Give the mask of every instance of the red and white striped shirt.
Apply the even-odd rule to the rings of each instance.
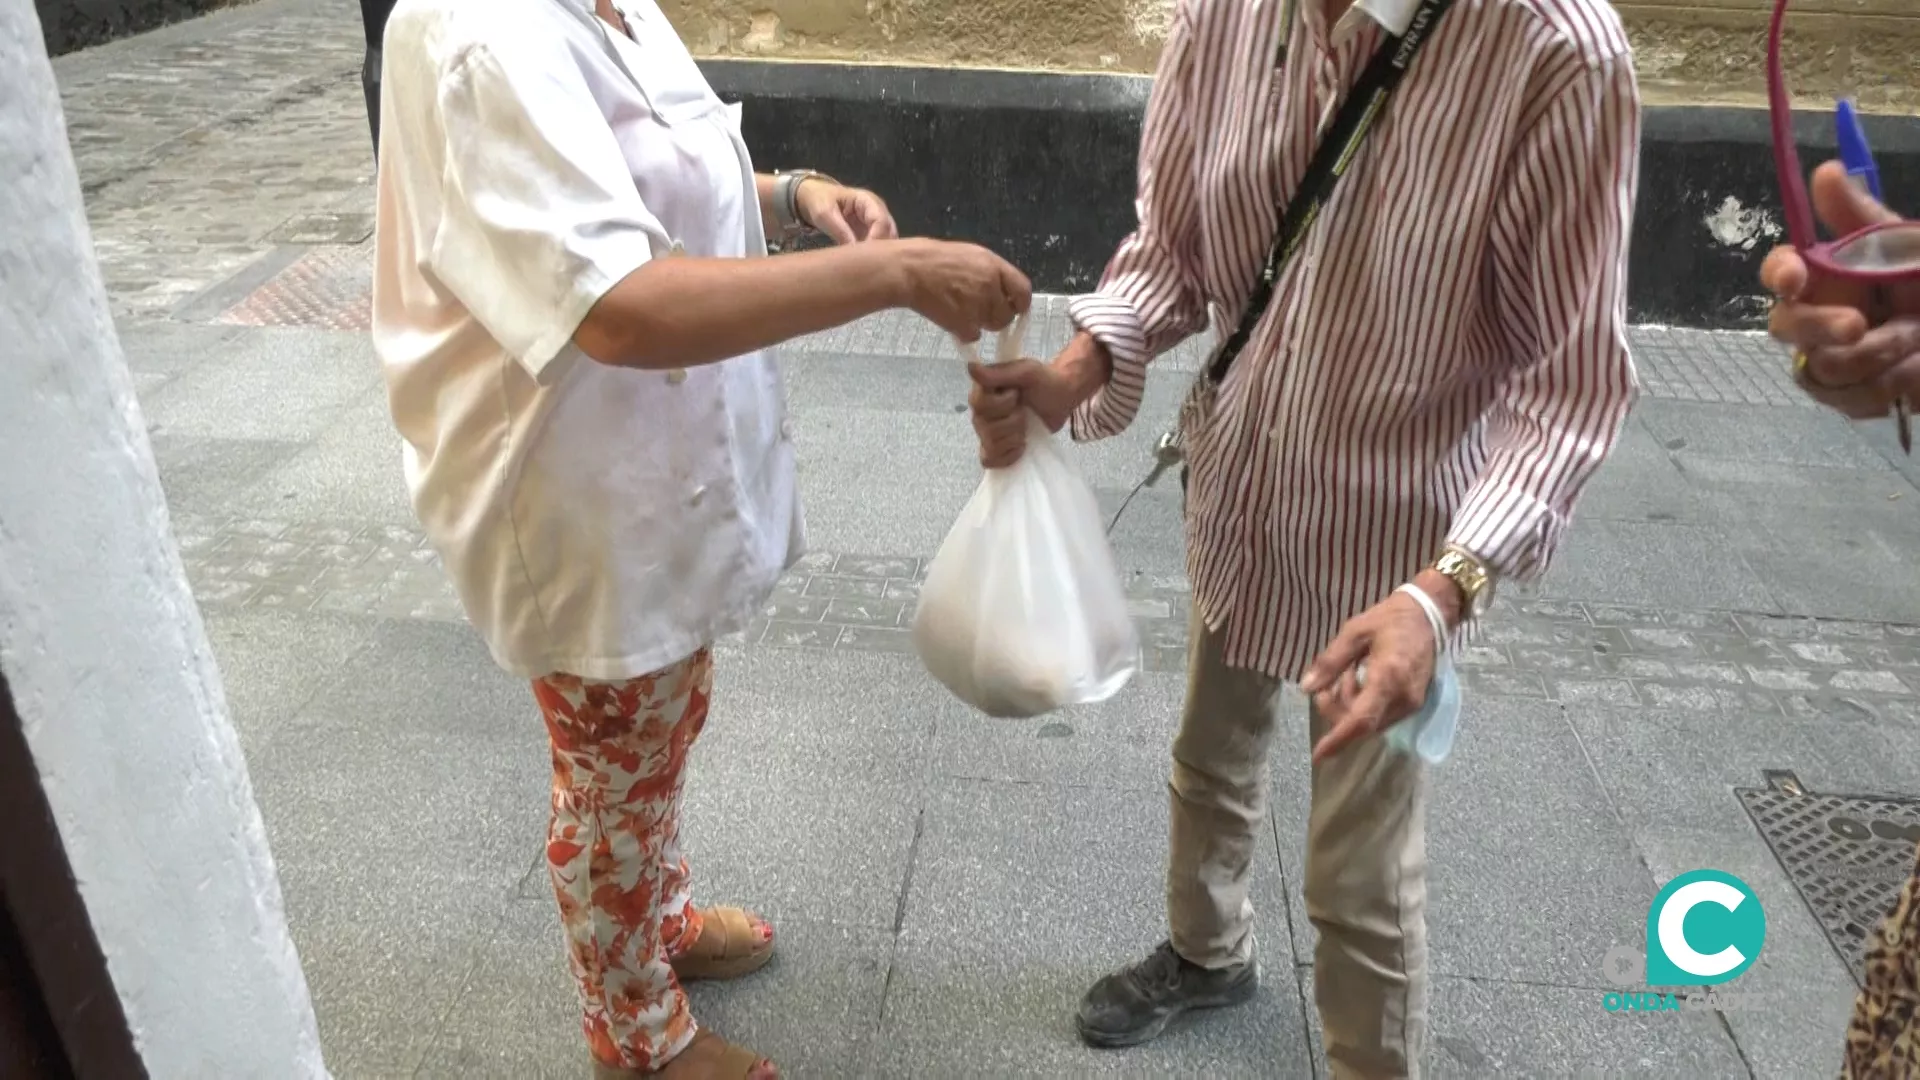
[[[1499,578],[1537,578],[1566,527],[1579,492],[1610,450],[1639,390],[1624,334],[1628,237],[1636,193],[1640,111],[1628,42],[1608,0],[1457,0],[1428,40],[1282,277],[1268,313],[1227,376],[1204,436],[1189,441],[1188,567],[1197,606],[1233,665],[1294,679],[1348,618],[1384,599],[1454,541],[1481,557]],[[1321,0],[1300,0],[1281,69],[1275,69],[1288,0],[1179,0],[1147,110],[1139,163],[1138,228],[1118,249],[1097,292],[1072,301],[1072,318],[1110,351],[1112,380],[1072,418],[1076,439],[1107,438],[1131,423],[1140,405],[1148,361],[1210,325],[1224,333],[1237,321],[1276,230],[1278,205],[1300,180],[1326,126],[1386,32],[1404,33],[1418,0],[1362,0],[1329,32]]]

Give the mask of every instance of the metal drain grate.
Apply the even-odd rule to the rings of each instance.
[[[296,327],[364,332],[370,328],[371,280],[371,244],[350,247],[328,246],[310,250],[215,319],[222,324],[261,327]]]
[[[1807,792],[1789,774],[1769,788],[1738,789],[1736,793],[1768,845],[1857,982],[1862,979],[1862,954],[1867,937],[1879,926],[1913,868],[1916,842],[1920,842],[1920,799],[1867,796],[1824,795]]]

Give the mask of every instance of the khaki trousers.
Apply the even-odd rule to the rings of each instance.
[[[1313,770],[1304,885],[1307,913],[1318,934],[1314,956],[1315,994],[1332,1074],[1337,1080],[1419,1076],[1428,998],[1425,925],[1426,873],[1423,772],[1418,762],[1371,738]],[[1188,693],[1173,751],[1168,907],[1172,946],[1190,962],[1215,969],[1246,961],[1253,954],[1253,911],[1249,888],[1252,859],[1268,826],[1269,752],[1282,682],[1252,671],[1225,666],[1218,639],[1195,612],[1192,618]],[[1309,725],[1316,740],[1326,727],[1316,710]]]

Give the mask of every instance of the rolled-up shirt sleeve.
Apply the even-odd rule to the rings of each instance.
[[[1448,540],[1482,558],[1497,576],[1531,580],[1545,572],[1584,487],[1613,447],[1639,391],[1625,337],[1629,235],[1637,191],[1640,106],[1631,60],[1623,54],[1601,64],[1582,65],[1548,101],[1519,146],[1495,220],[1491,249],[1502,338],[1521,360],[1507,379],[1484,428],[1487,462],[1453,518]]]
[[[445,141],[440,214],[426,257],[429,270],[536,380],[547,381],[588,311],[615,284],[670,246],[666,232],[642,202],[615,136],[574,61],[561,43],[526,42],[469,47],[440,78],[438,110]]]
[[[1186,0],[1179,0],[1156,72],[1143,124],[1136,195],[1137,229],[1119,246],[1096,292],[1074,298],[1068,307],[1074,323],[1102,343],[1112,360],[1110,381],[1072,416],[1073,437],[1082,440],[1105,438],[1122,432],[1138,414],[1149,361],[1207,326],[1206,300],[1199,284],[1197,201],[1190,75],[1194,48]]]

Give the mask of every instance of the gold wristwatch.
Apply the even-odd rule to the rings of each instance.
[[[1468,618],[1478,619],[1483,616],[1493,597],[1494,589],[1493,578],[1485,565],[1474,555],[1455,545],[1448,544],[1430,568],[1453,582],[1460,590],[1464,599],[1465,613]]]

